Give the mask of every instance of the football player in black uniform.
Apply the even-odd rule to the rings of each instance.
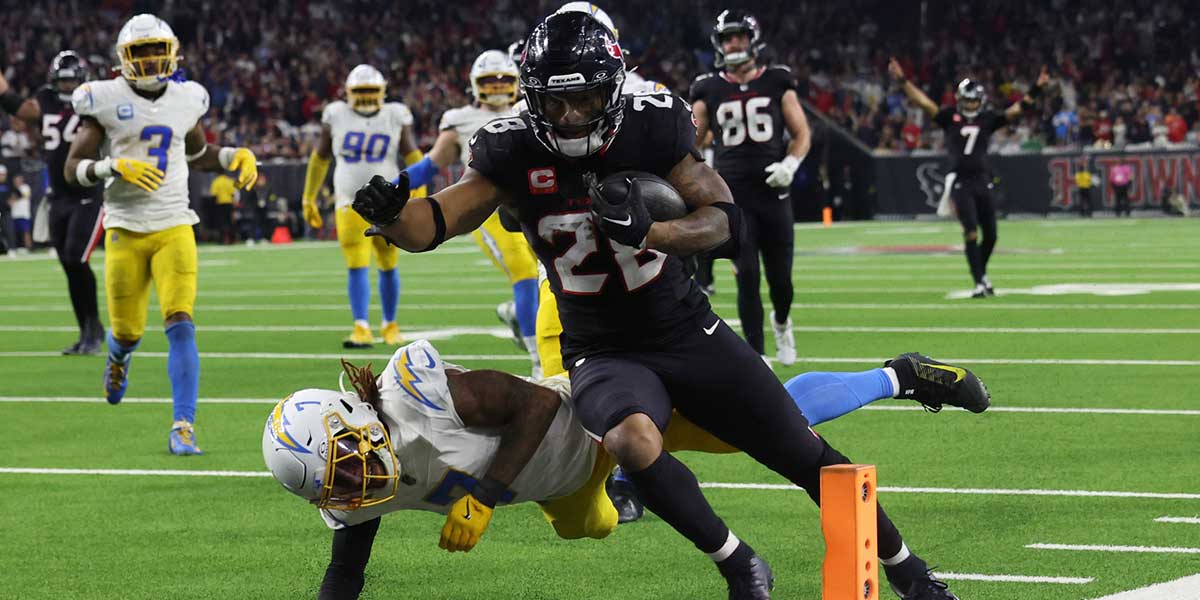
[[[946,149],[952,160],[951,170],[946,179],[956,213],[964,232],[964,249],[975,285],[972,297],[981,298],[995,294],[986,273],[987,265],[997,240],[996,216],[991,194],[992,184],[986,161],[986,155],[992,133],[1019,118],[1024,109],[1033,109],[1050,79],[1047,70],[1043,68],[1035,84],[1022,99],[1001,112],[985,108],[986,92],[981,82],[967,78],[959,83],[956,92],[956,106],[940,108],[906,77],[900,64],[893,58],[887,67],[891,76],[902,84],[905,95],[926,112],[945,133]],[[977,229],[982,231],[982,241],[978,236]]]
[[[622,96],[625,73],[621,50],[611,31],[586,14],[572,12],[550,16],[531,33],[520,72],[529,111],[489,122],[472,137],[469,167],[457,183],[428,198],[408,198],[407,180],[396,186],[377,176],[356,194],[354,209],[375,226],[367,235],[381,235],[410,252],[430,251],[449,238],[471,232],[501,205],[513,211],[538,258],[545,265],[563,324],[562,352],[573,386],[572,398],[581,424],[625,469],[648,507],[714,560],[729,586],[730,599],[769,599],[773,578],[769,567],[717,517],[701,492],[694,474],[662,448],[662,433],[673,410],[802,487],[819,502],[821,466],[850,462],[816,433],[761,356],[716,316],[679,257],[712,250],[727,257],[738,248],[741,214],[722,178],[696,158],[694,117],[687,103],[666,92]],[[889,578],[905,599],[954,599],[929,572],[924,562],[907,550],[897,530],[882,510],[878,513],[880,552]],[[662,177],[678,190],[692,212],[681,219],[653,223],[638,196],[604,197],[594,181],[623,170],[646,171]]]
[[[746,229],[738,258],[734,260],[738,293],[738,313],[745,338],[759,354],[764,354],[763,307],[760,292],[760,253],[773,309],[771,322],[775,336],[777,361],[790,366],[797,358],[790,314],[793,297],[793,211],[788,191],[794,176],[810,147],[811,133],[796,91],[796,82],[788,67],[759,65],[756,58],[763,45],[759,24],[751,14],[729,9],[718,16],[711,38],[720,72],[701,75],[691,84],[690,97],[698,126],[697,144],[702,144],[712,126],[716,170],[724,178],[741,210]],[[711,266],[702,266],[700,273],[708,278],[711,284]]]
[[[0,108],[26,122],[41,135],[50,181],[47,197],[50,202],[50,231],[58,259],[66,275],[72,304],[80,331],[80,338],[75,344],[63,350],[63,354],[98,354],[105,336],[98,312],[96,281],[88,260],[101,235],[102,186],[87,188],[70,185],[64,178],[63,167],[80,120],[73,110],[71,100],[74,89],[87,78],[87,63],[75,52],[68,50],[56,55],[51,64],[48,83],[31,98],[23,99],[9,89],[9,83],[0,74]]]

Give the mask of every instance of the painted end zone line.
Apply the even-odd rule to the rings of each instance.
[[[1096,600],[1200,600],[1200,573],[1168,582],[1153,585],[1095,599]]]
[[[1055,496],[1079,496],[1200,500],[1200,493],[1171,493],[1069,490],[1013,489],[939,488],[927,487],[880,487],[878,491],[888,493],[915,493],[938,494]],[[0,467],[0,474],[106,475],[125,476],[200,476],[223,477],[269,477],[269,471],[220,471],[186,470],[110,469],[42,468]],[[798,487],[788,484],[734,483],[709,482],[700,484],[701,488],[800,491]],[[1199,553],[1200,549],[1189,549]],[[1037,544],[1026,547],[1034,548]]]
[[[948,580],[982,581],[991,582],[1018,583],[1040,583],[1063,584],[1087,584],[1093,582],[1095,578],[1087,577],[1067,577],[1043,576],[967,574],[946,572],[936,572],[935,575],[941,579]]]
[[[1164,499],[1200,500],[1200,493],[1170,493],[1148,492],[1073,490],[956,488],[918,487],[900,487],[880,486],[877,491],[885,493],[959,494],[960,495],[998,495],[1043,496],[1092,497],[1136,498]],[[732,483],[700,483],[701,488],[779,490],[784,491],[800,489],[796,486],[788,484]]]
[[[1200,548],[1184,547],[1133,546],[1111,545],[1079,545],[1067,544],[1035,543],[1026,545],[1025,548],[1032,549],[1076,551],[1087,551],[1129,553],[1152,553],[1175,554],[1200,554]]]

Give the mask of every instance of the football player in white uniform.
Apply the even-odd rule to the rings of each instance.
[[[507,53],[499,50],[486,50],[474,60],[469,76],[470,87],[474,100],[472,104],[448,110],[442,116],[435,144],[422,161],[408,167],[411,188],[428,184],[440,169],[449,166],[457,159],[464,165],[469,162],[469,146],[467,142],[479,129],[493,119],[514,114],[514,105],[517,101],[519,69]],[[535,328],[538,306],[537,262],[522,233],[507,231],[501,223],[499,212],[495,212],[472,235],[476,242],[511,283],[514,299],[497,307],[497,315],[514,329],[514,341],[530,354],[533,377],[540,377],[541,369],[535,335]]]
[[[560,538],[605,538],[618,524],[617,512],[605,491],[605,481],[615,462],[575,419],[566,375],[534,381],[495,371],[473,371],[445,362],[430,342],[421,339],[396,351],[380,376],[343,362],[355,392],[307,389],[293,393],[275,406],[266,420],[262,442],[264,459],[273,476],[288,490],[318,507],[326,525],[334,530],[333,556],[321,587],[320,598],[356,598],[363,586],[363,576],[381,515],[402,510],[424,510],[446,515],[439,546],[448,551],[471,551],[487,528],[496,505],[536,501]],[[870,402],[891,397],[912,397],[936,412],[944,404],[986,409],[987,391],[975,375],[963,369],[961,383],[951,382],[959,368],[907,353],[882,368],[856,373],[805,373],[786,383],[790,394],[814,425],[844,415]],[[671,416],[663,442],[669,449],[725,453],[738,451],[700,429],[679,414]],[[941,367],[927,370],[931,380],[919,375],[921,362]]]
[[[105,275],[110,325],[104,381],[106,399],[113,404],[119,403],[127,390],[130,359],[144,334],[150,283],[155,283],[169,345],[167,368],[173,394],[174,422],[169,438],[169,450],[176,455],[201,454],[193,432],[199,384],[199,359],[192,316],[197,286],[197,253],[192,227],[199,219],[190,207],[187,184],[190,167],[207,171],[235,171],[238,188],[250,188],[257,177],[256,158],[249,149],[207,145],[199,120],[209,109],[209,95],[201,84],[182,80],[178,73],[179,42],[167,23],[148,13],[132,17],[119,32],[115,50],[121,65],[121,78],[83,83],[72,95],[73,111],[82,118],[65,163],[64,175],[71,185],[92,186],[104,182]],[[100,158],[102,142],[107,156]]]
[[[368,319],[370,299],[369,264],[373,253],[378,271],[378,286],[383,318],[382,335],[385,344],[398,345],[404,342],[395,318],[401,289],[397,266],[399,251],[379,238],[369,239],[363,236],[369,225],[349,207],[355,192],[376,173],[392,180],[397,177],[403,165],[419,162],[422,155],[415,145],[412,113],[403,103],[385,101],[387,83],[383,75],[371,65],[360,64],[347,75],[345,86],[347,100],[331,102],[323,109],[321,137],[309,160],[302,200],[304,217],[311,227],[318,229],[324,224],[317,205],[317,197],[334,156],[338,159],[334,169],[337,235],[348,269],[348,294],[354,330],[342,345],[347,348],[370,348],[374,341]],[[414,192],[417,197],[424,195],[424,187]]]

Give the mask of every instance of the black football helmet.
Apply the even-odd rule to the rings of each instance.
[[[761,28],[756,18],[747,12],[735,9],[722,11],[718,16],[711,33],[710,40],[715,51],[715,66],[719,68],[727,65],[734,66],[755,59],[765,45],[762,39]],[[722,37],[736,33],[744,33],[750,38],[750,46],[747,51],[732,53],[727,55],[724,51],[722,44]]]
[[[55,84],[64,80],[71,80],[82,82],[88,80],[88,70],[87,63],[77,52],[70,50],[66,50],[59,53],[53,58],[50,66],[48,78],[51,84]]]
[[[567,158],[582,158],[600,151],[612,141],[621,125],[625,100],[622,96],[625,68],[622,52],[613,33],[601,23],[585,13],[568,12],[552,15],[536,27],[528,39],[521,64],[521,81],[535,135],[551,152]]]
[[[957,104],[958,111],[968,118],[975,118],[980,112],[986,100],[986,91],[982,83],[970,78],[965,78],[958,84],[955,95]]]

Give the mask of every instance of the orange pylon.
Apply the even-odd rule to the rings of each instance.
[[[821,468],[821,520],[826,549],[823,566],[823,600],[879,600],[879,578],[877,536],[876,470],[874,466],[846,464]]]

